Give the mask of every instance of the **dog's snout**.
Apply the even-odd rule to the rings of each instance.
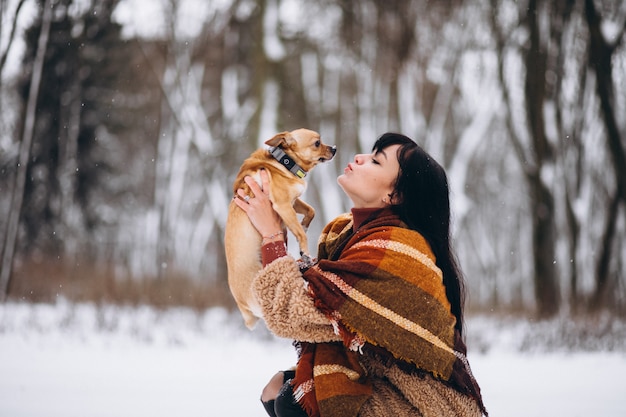
[[[335,145],[325,145],[324,148],[324,154],[319,160],[320,162],[324,162],[333,159],[335,155],[337,150]]]

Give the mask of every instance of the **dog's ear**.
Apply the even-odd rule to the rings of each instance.
[[[266,141],[265,144],[269,146],[276,147],[280,147],[280,145],[285,144],[289,144],[293,139],[290,132],[286,131],[284,132],[279,133],[272,138]]]

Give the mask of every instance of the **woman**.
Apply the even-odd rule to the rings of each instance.
[[[371,154],[358,154],[336,181],[354,204],[350,214],[340,216],[325,227],[319,241],[317,264],[301,271],[297,261],[287,255],[280,221],[263,190],[268,190],[266,174],[261,188],[250,177],[246,180],[256,197],[245,202],[243,190],[238,190],[237,204],[245,211],[263,238],[262,249],[264,267],[253,283],[254,291],[262,307],[267,327],[277,336],[295,339],[300,357],[295,371],[279,372],[266,387],[260,399],[271,416],[479,416],[486,413],[478,386],[469,368],[463,336],[463,279],[450,246],[450,213],[448,184],[444,169],[412,140],[401,134],[386,133],[376,141]]]

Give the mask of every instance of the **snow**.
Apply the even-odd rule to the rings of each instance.
[[[147,308],[118,308],[110,306],[73,305],[62,303],[54,306],[42,305],[11,304],[0,307],[0,416],[92,416],[198,416],[219,415],[219,411],[227,411],[227,415],[262,415],[262,409],[258,399],[264,383],[276,370],[291,366],[296,356],[288,341],[273,340],[263,331],[249,332],[242,327],[238,317],[218,309],[199,314],[183,309],[175,309],[161,312]]]
[[[263,385],[275,371],[293,365],[296,356],[289,341],[274,338],[261,326],[251,333],[245,329],[238,314],[216,309],[198,313],[187,309],[156,310],[148,307],[120,307],[60,302],[54,305],[11,303],[0,305],[0,416],[25,417],[170,416],[174,415],[197,416],[229,415],[234,416],[264,416],[259,398]],[[499,326],[484,317],[469,318],[468,329],[479,330],[483,339],[477,352],[469,355],[474,373],[481,385],[486,404],[492,416],[625,416],[626,402],[620,376],[626,373],[626,356],[623,351],[578,351],[570,352],[539,350],[523,353],[513,347],[529,336],[525,332],[534,327],[530,324]]]

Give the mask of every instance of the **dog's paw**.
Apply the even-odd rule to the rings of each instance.
[[[297,263],[300,270],[306,270],[313,266],[315,262],[315,259],[310,257],[308,254],[301,253],[301,256],[299,260],[297,260]]]

